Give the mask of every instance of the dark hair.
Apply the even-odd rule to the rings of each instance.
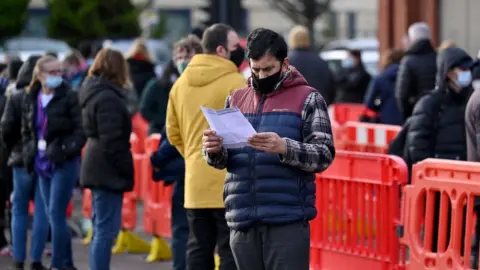
[[[356,58],[356,59],[361,60],[361,54],[362,54],[360,50],[354,49],[349,49],[348,51],[350,55],[351,55]]]
[[[44,54],[47,56],[51,56],[55,58],[58,58],[58,54],[54,51],[48,51]]]
[[[19,60],[12,60],[14,61],[10,61],[7,67],[7,71],[8,79],[14,81],[16,81],[21,67],[23,65],[23,61]]]
[[[196,27],[192,29],[191,34],[192,34],[198,37],[199,40],[201,40],[203,36],[204,32],[204,28],[202,27]]]
[[[80,66],[84,60],[83,56],[82,55],[79,51],[75,50],[72,50],[65,58],[63,62],[65,63],[72,64],[76,66]]]
[[[233,28],[225,24],[214,24],[206,29],[203,34],[202,43],[205,49],[205,53],[210,54],[215,54],[217,46],[222,46],[227,48],[228,38],[228,33],[235,30]]]
[[[251,32],[247,38],[246,53],[247,57],[254,60],[258,60],[259,59],[268,53],[273,56],[277,59],[282,62],[286,58],[288,54],[288,48],[287,44],[285,40],[282,36],[275,32],[269,29],[261,28],[257,28]]]
[[[78,50],[83,57],[87,59],[93,57],[94,57],[93,52],[93,42],[87,41],[82,41],[78,46]]]
[[[34,71],[35,66],[37,62],[41,57],[40,55],[32,55],[28,57],[28,58],[22,65],[17,76],[17,80],[16,85],[17,88],[22,88],[27,87],[30,83],[32,79]]]
[[[159,80],[159,83],[161,87],[169,88],[173,85],[171,82],[171,76],[173,75],[178,77],[181,74],[179,74],[174,62],[173,59],[164,65],[164,70],[162,75]]]

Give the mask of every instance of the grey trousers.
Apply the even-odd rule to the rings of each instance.
[[[257,226],[246,231],[239,231],[231,230],[230,235],[230,244],[237,267],[237,270],[309,270],[309,264],[310,228],[308,222],[303,221],[282,225],[263,225]]]

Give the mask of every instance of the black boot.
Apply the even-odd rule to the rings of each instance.
[[[43,266],[41,262],[34,262],[31,264],[31,268],[29,269],[34,270],[47,270],[47,268]]]

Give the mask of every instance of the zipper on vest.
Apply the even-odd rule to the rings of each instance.
[[[255,186],[256,182],[255,169],[255,159],[256,155],[255,154],[256,150],[252,149],[252,157],[250,158],[251,162],[251,176],[252,180],[251,186],[251,190],[253,198],[253,205],[254,209],[255,219],[258,219],[258,208],[256,204],[256,190]],[[254,116],[254,129],[257,130],[259,126],[261,119],[261,113],[266,99],[266,95],[262,95],[261,99]]]

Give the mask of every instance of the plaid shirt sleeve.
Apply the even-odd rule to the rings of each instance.
[[[332,130],[326,104],[322,96],[317,91],[313,91],[307,98],[304,104],[302,112],[303,127],[302,129],[303,141],[301,142],[286,138],[286,155],[280,157],[281,163],[292,166],[308,172],[321,172],[328,168],[335,156],[335,150],[333,140]]]
[[[214,154],[210,154],[205,151],[206,150],[202,148],[202,152],[203,156],[207,163],[209,165],[215,168],[220,170],[225,169],[227,165],[228,155],[228,151],[226,148],[222,148],[222,151],[218,153]],[[229,108],[230,106],[230,96],[228,96],[225,103],[225,108]]]

